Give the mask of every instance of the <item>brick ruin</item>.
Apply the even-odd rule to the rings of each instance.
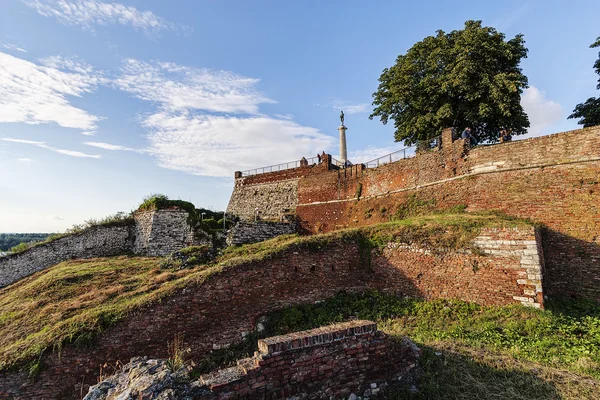
[[[414,377],[413,370],[422,351],[409,340],[392,338],[378,330],[375,322],[356,320],[259,340],[258,350],[253,357],[239,360],[235,366],[210,372],[195,379],[190,378],[189,367],[182,367],[173,371],[165,360],[136,357],[114,374],[90,388],[83,400],[102,400],[118,398],[175,398],[215,400],[220,399],[315,399],[368,398],[384,393],[389,386],[411,381]]]
[[[545,225],[541,235],[546,261],[544,278],[545,296],[586,298],[600,301],[600,127],[593,127],[494,145],[471,148],[464,139],[454,139],[451,128],[443,132],[441,146],[419,153],[414,157],[372,168],[361,165],[340,169],[330,163],[308,165],[290,170],[247,176],[237,173],[228,212],[244,217],[247,210],[264,207],[268,204],[295,211],[301,228],[305,233],[325,232],[387,221],[401,210],[403,205],[416,203],[429,212],[465,205],[467,211],[498,210],[515,217],[526,218]],[[295,194],[290,197],[280,196],[280,191],[271,189],[285,183]],[[271,207],[268,212],[274,215],[282,210]]]
[[[306,399],[346,398],[353,393],[362,396],[376,395],[391,382],[401,379],[414,368],[421,351],[409,341],[395,342],[377,329],[376,324],[370,321],[352,321],[306,331],[259,340],[258,344],[259,350],[253,357],[237,361],[237,366],[223,370],[219,370],[200,377],[200,383],[208,387],[208,393],[197,398],[206,399],[284,399],[300,394]]]

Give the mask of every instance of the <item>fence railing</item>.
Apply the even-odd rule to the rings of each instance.
[[[304,160],[298,160],[294,161],[258,168],[244,171],[241,171],[242,177],[260,174],[280,171],[290,169],[296,168],[300,167]],[[308,166],[313,165],[319,163],[318,157],[314,156],[306,159]]]
[[[401,160],[414,157],[418,151],[424,151],[438,147],[441,142],[441,136],[438,135],[430,139],[424,140],[414,145],[407,147],[372,160],[365,163],[366,168],[376,168],[380,166]]]
[[[375,168],[390,163],[415,156],[417,150],[421,151],[438,147],[441,142],[441,136],[437,136],[420,142],[415,145],[404,148],[394,152],[364,163],[367,168]],[[298,160],[285,163],[262,167],[241,172],[241,177],[286,170],[300,167],[304,161]],[[345,163],[332,157],[331,164],[340,168],[344,168],[353,163],[347,162]],[[306,164],[309,166],[321,163],[317,156],[306,159]]]

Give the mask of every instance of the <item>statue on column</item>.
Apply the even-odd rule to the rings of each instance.
[[[344,116],[345,116],[343,112],[344,111],[341,111],[340,118],[341,122],[341,126],[344,126]]]

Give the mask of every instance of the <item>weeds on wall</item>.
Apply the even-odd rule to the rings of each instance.
[[[12,247],[9,251],[9,253],[14,254],[20,253],[37,246],[49,243],[64,237],[83,233],[95,227],[104,227],[125,226],[133,224],[134,220],[131,213],[120,212],[98,219],[90,219],[83,222],[85,223],[74,225],[61,234],[50,234],[45,240],[36,242],[20,243],[19,245]]]
[[[398,205],[396,212],[394,216],[395,219],[404,219],[412,217],[429,213],[434,209],[436,205],[436,201],[434,198],[430,199],[420,199],[415,192],[408,197],[404,203]]]
[[[177,371],[186,365],[186,354],[191,352],[191,348],[186,348],[183,339],[183,335],[178,333],[174,336],[173,341],[169,341],[167,345],[169,357],[167,358],[166,363],[167,368],[172,372],[176,372]]]

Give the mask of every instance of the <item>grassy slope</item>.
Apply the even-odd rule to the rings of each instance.
[[[202,283],[208,276],[225,268],[232,268],[241,263],[271,257],[293,246],[320,248],[336,240],[356,241],[368,250],[392,240],[407,241],[433,247],[465,248],[483,225],[518,225],[522,222],[493,215],[439,215],[420,217],[373,226],[308,237],[284,236],[265,242],[229,249],[212,264],[179,271],[160,269],[161,258],[127,257],[68,261],[24,279],[0,291],[0,370],[34,359],[46,349],[59,347],[65,343],[86,341],[109,325],[114,323],[136,308],[170,294],[178,287]]]

